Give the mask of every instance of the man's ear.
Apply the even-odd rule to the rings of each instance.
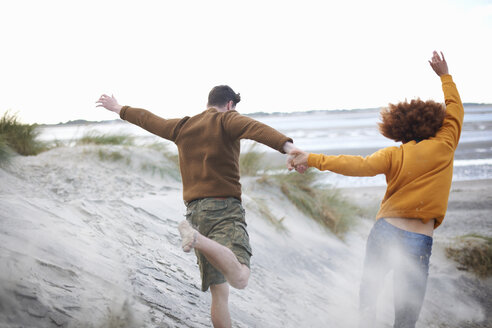
[[[235,108],[234,104],[232,100],[231,100],[227,103],[226,107],[227,111],[232,110]]]

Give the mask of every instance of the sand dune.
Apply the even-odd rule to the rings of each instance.
[[[177,225],[184,217],[184,206],[181,196],[181,185],[172,164],[160,152],[136,147],[81,146],[70,148],[58,148],[34,157],[17,157],[10,166],[0,169],[0,327],[210,327],[209,305],[210,295],[199,290],[200,281],[195,256],[181,252]],[[244,194],[243,198],[253,251],[251,280],[246,290],[232,292],[230,299],[234,327],[354,327],[356,323],[359,281],[361,273],[365,239],[372,224],[371,218],[361,218],[343,241],[328,233],[300,212],[275,188],[257,184],[254,178],[242,179]],[[428,291],[419,327],[485,327],[491,317],[483,302],[484,298],[490,298],[490,280],[480,281],[470,273],[457,270],[455,263],[445,258],[442,245],[464,228],[460,222],[473,210],[481,233],[485,229],[490,235],[490,181],[454,186],[450,204],[449,221],[437,230]],[[360,188],[344,192],[361,206],[369,208],[376,206],[381,188],[366,190]],[[384,328],[392,321],[391,288],[389,284],[380,302],[380,316]],[[283,218],[287,232],[278,231],[260,215],[259,198],[276,217]],[[112,160],[102,157],[116,153]]]

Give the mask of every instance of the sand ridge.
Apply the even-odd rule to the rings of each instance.
[[[0,169],[0,266],[0,323],[2,327],[104,327],[113,325],[119,327],[210,327],[209,309],[210,295],[199,290],[200,281],[195,256],[181,252],[177,225],[184,217],[185,208],[181,198],[181,185],[170,162],[157,151],[132,147],[110,146],[61,147],[33,157],[16,157],[11,165]],[[343,241],[322,229],[298,210],[277,189],[259,185],[253,177],[242,180],[243,200],[253,252],[251,280],[246,291],[232,291],[230,299],[232,316],[236,327],[353,327],[356,322],[358,289],[366,237],[372,224],[371,216],[363,217]],[[428,295],[421,321],[421,327],[462,327],[461,322],[481,323],[486,319],[486,311],[469,290],[473,276],[457,270],[454,264],[436,251],[433,256]],[[275,216],[282,218],[288,232],[279,232],[260,215],[257,199],[261,199]],[[383,326],[391,322],[392,308],[389,301],[383,301],[380,306]],[[101,149],[106,153],[119,152],[123,157],[116,160],[102,160],[98,154]],[[163,168],[164,175],[142,169],[144,167]],[[360,193],[359,197],[369,205],[372,201]],[[487,193],[477,187],[477,195]],[[391,297],[389,289],[383,297]]]

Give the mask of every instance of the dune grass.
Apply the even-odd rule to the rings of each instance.
[[[169,144],[161,142],[156,142],[145,146],[146,147],[157,151],[161,153],[177,168],[179,168],[179,158],[178,154],[174,152],[169,149]]]
[[[304,174],[300,174],[293,172],[285,174],[278,174],[270,176],[265,176],[257,180],[261,183],[277,185],[285,196],[302,212],[317,222],[326,229],[332,232],[341,239],[354,223],[356,217],[361,210],[341,196],[337,190],[328,186],[315,184],[319,177],[319,173],[311,169]]]
[[[283,223],[283,221],[286,217],[278,218],[274,215],[273,214],[267,205],[265,200],[256,197],[252,197],[257,206],[257,209],[260,215],[279,231],[283,232],[287,232],[287,229]]]
[[[306,173],[302,174],[295,172],[276,174],[263,174],[257,181],[261,184],[267,184],[271,186],[278,187],[283,194],[302,212],[339,237],[342,238],[354,223],[356,216],[360,214],[361,209],[348,201],[334,188],[324,185],[317,184],[316,181],[321,178],[321,174],[311,168]],[[268,166],[264,160],[264,154],[256,150],[256,144],[254,144],[247,150],[240,155],[240,168],[241,176],[258,176],[258,172],[264,172],[273,171],[276,169]],[[275,225],[282,226],[282,219],[277,219],[265,211],[260,212],[267,220]],[[260,207],[266,208],[266,205],[259,203]]]
[[[9,159],[8,150],[9,148],[18,154],[26,156],[32,155],[36,155],[43,151],[47,150],[47,145],[37,139],[40,132],[36,124],[24,124],[20,123],[16,115],[6,112],[0,119],[0,138],[1,140],[0,145],[4,154],[2,154],[4,161]]]
[[[492,238],[475,234],[468,234],[457,238],[456,243],[450,246],[446,247],[446,255],[455,261],[459,264],[458,269],[473,272],[478,276],[484,278],[492,276]]]
[[[107,162],[119,162],[128,166],[139,169],[153,176],[157,175],[163,178],[167,176],[171,177],[178,181],[181,179],[178,161],[178,155],[168,149],[168,145],[160,142],[142,146],[158,153],[164,157],[164,161],[155,156],[155,161],[138,158],[132,158],[129,154],[125,154],[124,148],[108,147],[103,146],[125,146],[136,147],[133,143],[134,137],[127,135],[108,135],[96,134],[92,133],[88,136],[82,137],[83,141],[77,141],[75,145],[81,145],[94,144],[102,147],[96,147],[96,149],[86,150],[87,153],[96,153],[99,160]]]
[[[264,153],[257,150],[257,145],[258,144],[254,143],[242,152],[241,152],[239,160],[240,174],[242,176],[256,176],[259,171],[265,169],[265,164],[263,160],[264,158]]]
[[[1,134],[0,137],[0,165],[4,164],[9,162],[14,153],[3,136]]]
[[[130,146],[134,144],[134,137],[130,135],[120,134],[107,134],[96,131],[90,131],[85,133],[82,137],[75,141],[75,146],[86,145],[96,145],[100,146],[109,145],[126,145]],[[119,162],[123,161],[129,166],[131,162],[131,158],[122,154],[120,151],[113,149],[98,148],[97,152],[97,156],[101,161],[114,162]]]
[[[179,169],[175,164],[171,162],[165,163],[156,164],[154,163],[150,163],[146,162],[148,163],[143,163],[140,165],[140,169],[151,174],[153,176],[157,174],[158,175],[162,178],[166,176],[172,177],[173,178],[177,181],[181,181],[181,177]]]
[[[134,145],[134,137],[130,135],[120,134],[106,134],[95,131],[90,131],[83,135],[80,139],[76,141],[76,145],[84,145],[88,144],[103,145]]]
[[[166,160],[165,162],[153,163],[148,162],[141,164],[141,169],[148,172],[152,175],[159,174],[161,178],[165,176],[169,176],[173,178],[177,181],[181,181],[181,176],[179,168],[179,158],[178,154],[169,149],[169,144],[161,142],[156,142],[145,146],[148,148],[156,151],[163,155]]]
[[[131,160],[129,157],[124,156],[121,152],[117,151],[111,151],[100,149],[98,151],[98,156],[100,160],[105,161],[115,162],[120,161],[124,161],[125,159],[126,164],[130,164]]]

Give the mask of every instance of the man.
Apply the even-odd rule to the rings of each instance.
[[[291,139],[272,128],[253,119],[241,115],[234,109],[240,100],[240,95],[235,93],[229,86],[221,85],[213,88],[209,93],[207,110],[195,116],[178,119],[163,119],[143,109],[120,105],[113,96],[102,95],[97,102],[97,107],[103,107],[120,115],[121,118],[139,126],[154,134],[174,142],[178,146],[180,168],[183,185],[183,197],[187,207],[186,220],[179,224],[183,251],[188,252],[194,247],[201,273],[203,292],[210,288],[212,296],[211,315],[214,327],[231,327],[231,320],[228,308],[229,285],[240,290],[246,287],[250,274],[250,258],[252,254],[246,229],[244,210],[241,204],[241,190],[239,170],[240,139],[251,139],[264,144],[283,153],[288,153],[294,149]]]
[[[442,222],[445,216],[452,179],[454,153],[460,138],[464,114],[464,109],[456,86],[448,70],[448,66],[443,54],[434,51],[429,65],[440,78],[445,101],[445,108],[439,103],[417,99],[410,102],[402,102],[382,110],[382,121],[379,125],[383,135],[402,144],[398,147],[383,148],[367,157],[345,155],[333,156],[318,154],[311,154],[297,150],[290,152],[295,158],[289,160],[289,169],[295,168],[302,173],[308,166],[350,176],[372,176],[385,173],[387,184],[386,193],[376,216],[377,220],[368,236],[363,274],[360,287],[360,320],[359,327],[373,327],[376,322],[376,310],[377,300],[384,283],[385,274],[393,270],[395,315],[394,327],[415,328],[425,296],[433,238],[433,232]]]

